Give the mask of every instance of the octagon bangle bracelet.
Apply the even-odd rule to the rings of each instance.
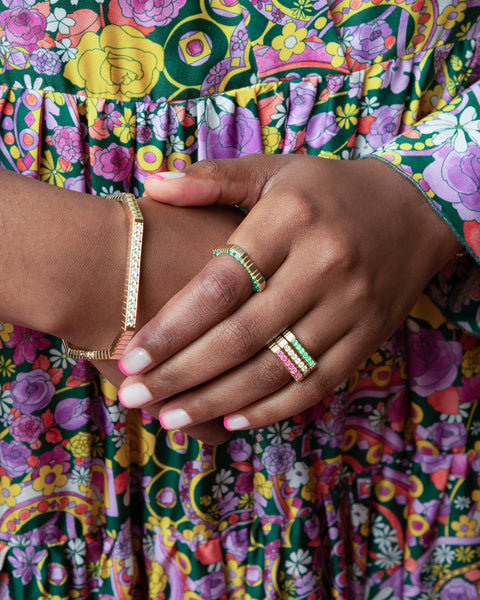
[[[71,345],[64,339],[63,342],[67,356],[76,359],[96,360],[117,359],[121,358],[127,345],[135,333],[140,275],[141,257],[144,224],[144,220],[136,199],[133,194],[119,192],[106,196],[123,204],[127,215],[129,226],[127,262],[123,303],[123,314],[120,330],[109,349],[94,350],[78,348]]]

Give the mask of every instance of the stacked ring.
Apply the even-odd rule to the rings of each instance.
[[[213,252],[213,257],[223,254],[228,254],[237,260],[247,271],[252,281],[253,288],[254,292],[260,292],[264,290],[266,286],[266,282],[264,277],[258,268],[252,260],[246,251],[240,247],[240,246],[233,244],[216,247]]]
[[[268,347],[282,362],[296,382],[303,380],[308,374],[316,368],[317,364],[315,361],[289,329],[285,329],[284,331],[268,344]]]

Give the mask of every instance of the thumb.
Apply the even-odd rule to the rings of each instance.
[[[269,180],[279,169],[279,160],[283,157],[272,155],[250,155],[236,159],[203,160],[191,166],[180,172],[163,172],[146,178],[145,183],[146,194],[155,200],[165,203],[178,206],[201,206],[213,204],[234,205],[250,210],[261,196],[265,187]]]

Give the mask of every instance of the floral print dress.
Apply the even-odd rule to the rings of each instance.
[[[117,190],[142,194],[145,176],[163,170],[177,170],[203,158],[236,157],[251,153],[306,153],[340,160],[376,156],[412,180],[471,253],[450,263],[432,280],[405,323],[347,382],[307,412],[268,428],[238,433],[218,448],[204,445],[178,432],[166,432],[143,411],[127,411],[118,403],[115,389],[86,362],[67,359],[59,339],[0,322],[0,599],[134,599],[243,600],[264,599],[475,600],[480,594],[480,280],[475,256],[480,254],[480,2],[472,0],[0,0],[0,162],[3,167],[66,188],[104,195]]]

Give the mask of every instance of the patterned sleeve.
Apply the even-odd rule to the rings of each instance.
[[[480,82],[478,81],[458,95],[447,105],[418,122],[411,128],[395,138],[392,142],[374,151],[373,156],[390,164],[398,171],[411,179],[422,192],[436,211],[450,226],[458,238],[480,264]]]

